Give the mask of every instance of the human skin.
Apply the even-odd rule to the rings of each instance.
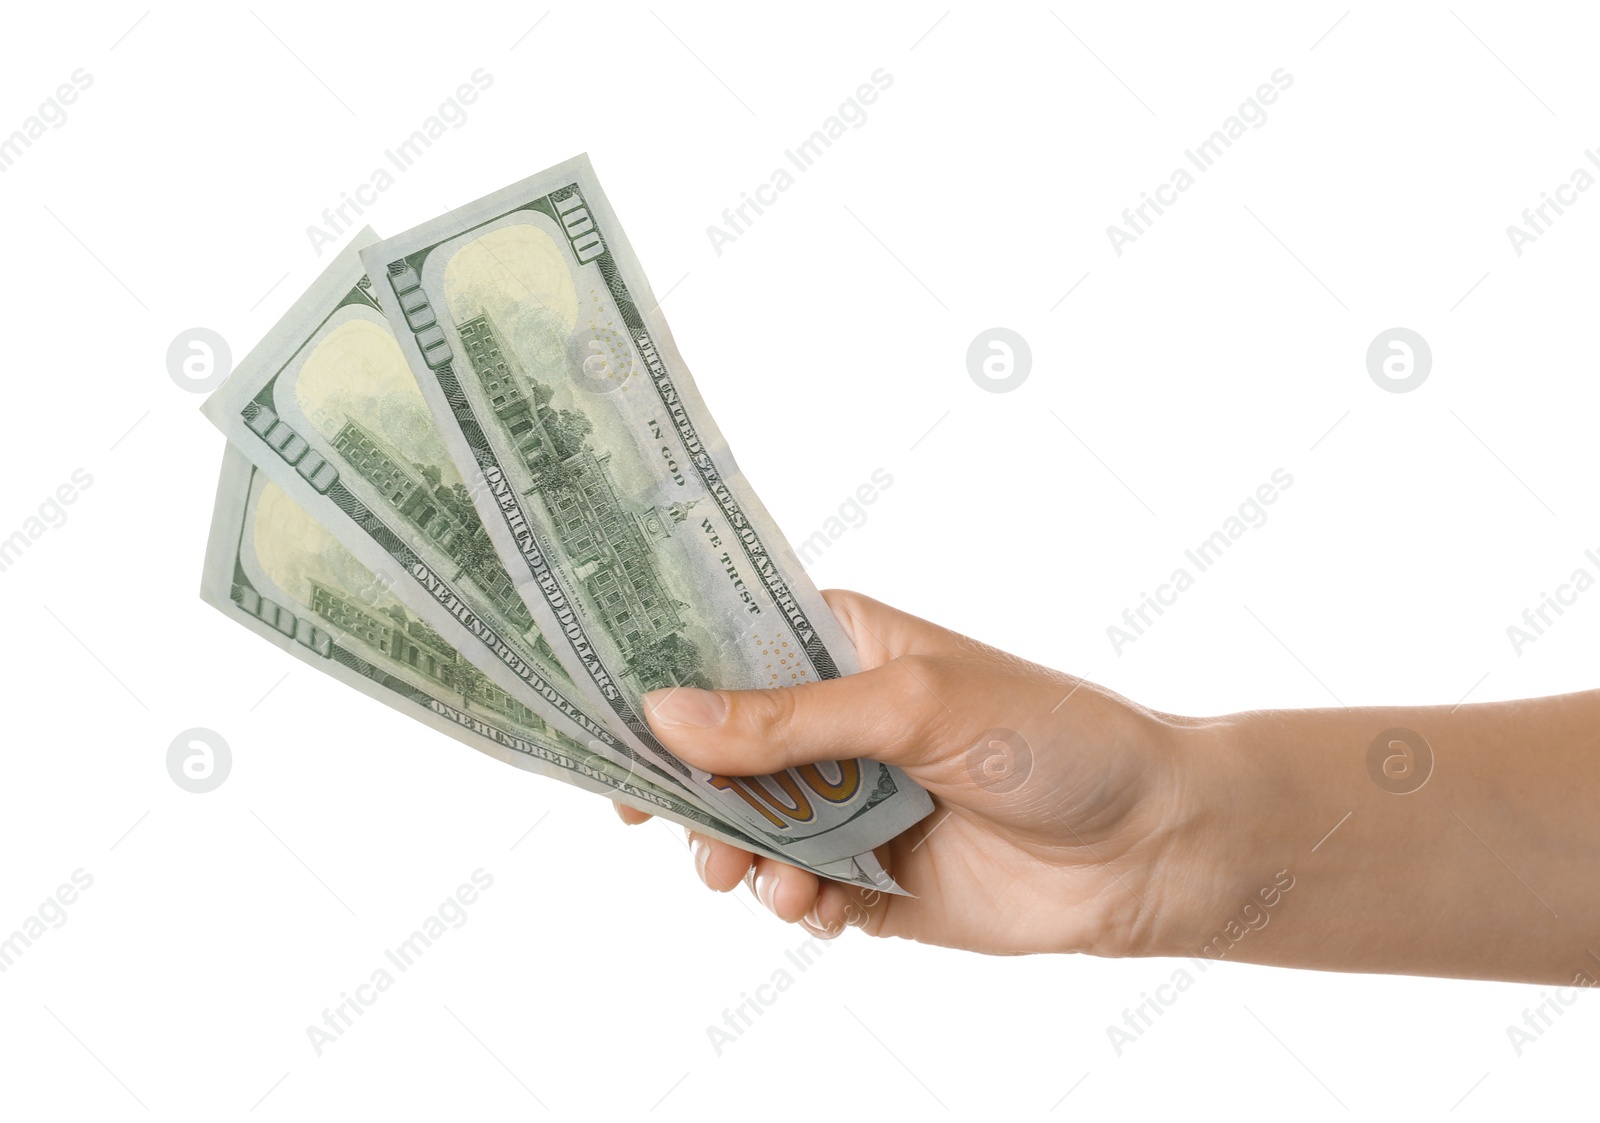
[[[824,594],[857,649],[864,671],[839,679],[770,691],[658,690],[644,699],[651,726],[668,749],[702,769],[729,775],[762,774],[805,763],[867,756],[899,766],[932,794],[934,813],[877,851],[883,865],[914,897],[865,892],[691,833],[698,872],[708,887],[726,892],[746,880],[769,911],[823,936],[846,928],[993,954],[1081,952],[1105,956],[1202,956],[1293,967],[1592,985],[1600,972],[1600,691],[1476,705],[1258,711],[1195,719],[1153,711],[1085,680],[1038,666],[855,593],[830,591]],[[1434,762],[1385,735],[1395,728],[1422,736]],[[644,822],[649,816],[618,806],[625,822]],[[1375,738],[1385,747],[1368,765]]]

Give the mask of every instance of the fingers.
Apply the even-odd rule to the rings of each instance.
[[[866,913],[857,900],[863,891],[835,882],[826,882],[821,886],[815,902],[801,922],[804,927],[814,935],[831,938],[841,933],[848,926],[859,926]]]
[[[767,857],[756,857],[753,891],[762,905],[779,918],[790,923],[799,921],[813,908],[820,886],[820,879],[814,874]]]
[[[652,692],[644,697],[645,714],[658,738],[674,755],[710,773],[735,775],[770,774],[794,766],[866,756],[912,768],[956,710],[939,695],[953,697],[957,689],[949,657],[905,656],[856,675],[773,690],[713,691],[682,687]]]
[[[760,856],[692,831],[687,833],[697,875],[708,888],[725,893],[743,882],[764,908],[786,923],[796,923],[817,938],[832,939],[853,925],[875,933],[891,899],[876,891],[824,880],[812,873],[765,856]]]
[[[621,820],[626,824],[632,826],[643,824],[651,819],[652,815],[613,800],[614,809]]]
[[[857,927],[875,935],[881,928],[892,899],[879,891],[823,880],[813,873],[765,856],[753,856],[743,851],[693,835],[696,840],[697,869],[708,886],[723,891],[732,886],[730,880],[736,872],[764,908],[784,922],[798,924],[813,936],[823,939],[834,939],[848,927]]]
[[[691,831],[688,836],[697,874],[708,888],[725,893],[743,882],[764,908],[787,923],[796,923],[818,938],[832,939],[851,926],[874,930],[873,917],[889,905],[885,894],[820,879],[817,875],[766,856],[759,856]]]
[[[759,856],[691,831],[689,839],[697,874],[707,887],[719,892],[726,892],[744,882],[764,907],[787,922],[799,921],[814,906],[820,883],[816,875],[764,856]]]
[[[728,892],[744,880],[754,857],[751,853],[689,830],[686,836],[694,859],[697,874],[708,887],[720,892]],[[613,805],[619,817],[625,824],[633,826],[648,822],[654,816],[613,800]]]
[[[749,852],[694,832],[689,832],[689,842],[697,874],[706,886],[718,892],[727,892],[741,883],[745,878],[754,856]]]
[[[687,836],[697,875],[706,886],[718,892],[728,892],[743,882],[766,909],[785,922],[799,924],[813,935],[827,940],[837,936],[849,925],[865,927],[872,903],[883,895],[821,879],[812,873],[765,856],[760,856],[689,830]],[[613,806],[625,824],[638,825],[654,817],[613,800]]]
[[[815,874],[764,856],[757,856],[745,880],[758,901],[770,912],[785,922],[798,924],[813,936],[831,940],[851,926],[874,930],[874,917],[887,908],[888,898],[882,893],[821,879]]]
[[[827,939],[836,937],[849,927],[859,928],[871,935],[878,935],[883,927],[884,919],[894,899],[876,890],[830,881],[822,881],[810,909],[799,920],[800,925],[813,935]]]

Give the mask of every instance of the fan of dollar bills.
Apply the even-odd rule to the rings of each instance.
[[[843,882],[899,892],[871,852],[930,812],[929,795],[898,770],[866,759],[811,765],[760,778],[710,775],[676,758],[655,739],[642,716],[641,695],[670,686],[774,689],[856,671],[851,645],[738,467],[691,379],[633,252],[585,157],[576,158],[386,241],[364,230],[206,402],[204,412],[227,436],[201,594],[213,606],[334,677],[485,753]]]

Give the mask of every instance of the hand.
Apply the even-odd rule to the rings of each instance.
[[[748,874],[759,899],[780,917],[830,937],[852,923],[870,933],[992,953],[1079,951],[1105,955],[1183,955],[1302,967],[1472,977],[1583,987],[1600,985],[1593,934],[1600,930],[1600,894],[1592,889],[1600,838],[1600,768],[1595,768],[1600,689],[1536,699],[1449,705],[1253,711],[1212,718],[1181,718],[1145,709],[1091,683],[1032,664],[853,593],[824,593],[854,643],[864,670],[844,678],[772,691],[660,691],[645,697],[651,725],[669,749],[709,772],[758,775],[805,763],[864,756],[898,765],[933,794],[934,813],[876,852],[884,866],[915,898],[864,892],[706,838],[692,837],[701,878],[714,889],[729,890]],[[1416,775],[1392,776],[1381,767],[1393,745],[1421,746]]]
[[[662,690],[645,696],[647,717],[661,742],[686,762],[725,775],[764,774],[807,763],[863,756],[897,765],[933,795],[933,813],[876,852],[888,872],[915,897],[897,897],[821,880],[810,872],[691,833],[699,875],[710,888],[725,891],[747,879],[763,904],[781,918],[828,937],[853,924],[869,933],[1000,954],[1058,951],[1132,955],[1152,945],[1163,900],[1172,890],[1163,871],[1190,818],[1180,805],[1171,722],[1091,683],[1035,665],[854,593],[830,591],[824,595],[857,649],[863,671],[843,678],[770,691]],[[618,806],[625,822],[644,822],[649,815]]]

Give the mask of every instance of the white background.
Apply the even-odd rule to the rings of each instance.
[[[362,218],[390,234],[586,149],[651,277],[684,354],[750,480],[797,543],[879,467],[895,482],[813,568],[818,585],[855,588],[1171,712],[1516,698],[1594,686],[1600,591],[1518,655],[1505,630],[1600,545],[1595,503],[1594,255],[1600,191],[1590,191],[1519,257],[1505,231],[1600,145],[1590,17],[1577,6],[1416,5],[1090,6],[662,6],[300,5],[34,5],[10,14],[0,78],[0,136],[17,127],[77,67],[94,77],[68,116],[0,176],[6,230],[2,538],[80,467],[94,484],[0,579],[9,702],[0,797],[0,936],[81,867],[95,883],[0,979],[0,1100],[8,1117],[310,1118],[632,1114],[692,1117],[1139,1115],[1186,1113],[1504,1117],[1515,1109],[1591,1101],[1596,1002],[1587,994],[1519,1057],[1506,1033],[1545,988],[1216,966],[1119,1057],[1105,1031],[1180,964],[1057,957],[994,959],[847,934],[719,1056],[705,1032],[804,941],[748,897],[701,890],[676,827],[624,830],[603,803],[491,761],[321,677],[203,606],[196,595],[221,441],[165,369],[169,341],[195,325],[219,331],[242,356],[325,264],[306,232],[480,66],[494,85]],[[1115,655],[1105,630],[1281,466],[1294,486],[1145,636]],[[320,1058],[305,1033],[478,867],[495,879],[469,914]],[[853,129],[719,257],[705,231],[880,67],[894,82]],[[1191,190],[1119,257],[1105,233],[1280,66],[1294,84]],[[179,790],[164,765],[169,741],[192,725],[215,729],[232,745],[233,773],[208,796]],[[1368,342],[1394,325],[1422,333],[1435,363],[1419,390],[1385,393],[1366,373]],[[1027,337],[1034,367],[1016,392],[988,394],[967,375],[968,343],[996,325]],[[1593,887],[1542,885],[1552,901]]]

